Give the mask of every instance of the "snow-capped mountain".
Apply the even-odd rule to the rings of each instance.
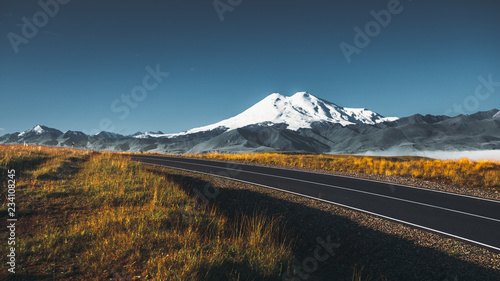
[[[32,128],[22,132],[18,134],[18,137],[23,138],[27,138],[39,135],[46,134],[59,134],[62,132],[60,131],[55,129],[40,125],[36,125],[36,126]]]
[[[301,128],[311,128],[311,123],[316,122],[322,122],[337,123],[343,126],[360,123],[369,124],[374,124],[386,121],[393,121],[399,119],[392,117],[386,118],[376,113],[363,108],[345,108],[316,97],[306,92],[299,92],[289,97],[277,93],[271,94],[256,104],[240,114],[233,117],[214,124],[198,128],[191,129],[186,133],[192,133],[210,130],[220,127],[225,127],[229,130],[243,127],[255,124],[278,124],[283,123],[288,125],[286,129],[293,130],[297,130]]]
[[[469,115],[459,115],[454,117],[426,115],[418,114],[401,118],[387,118],[367,109],[342,107],[304,92],[301,92],[289,97],[278,94],[270,95],[240,114],[214,124],[189,130],[178,134],[164,134],[160,132],[139,132],[126,136],[109,132],[101,132],[92,136],[78,131],[63,131],[39,125],[25,131],[0,136],[0,144],[23,143],[30,144],[82,148],[101,150],[132,151],[145,151],[175,153],[240,152],[283,151],[326,153],[365,153],[371,151],[397,151],[404,154],[410,154],[414,151],[431,151],[500,150],[500,111],[496,109]]]
[[[178,134],[155,134],[147,133],[135,136],[136,138],[159,137],[173,137],[213,130],[217,128],[222,128],[229,130],[240,128],[255,124],[262,125],[287,124],[287,129],[295,131],[302,128],[311,128],[312,122],[324,122],[343,125],[343,126],[362,123],[365,124],[374,124],[387,121],[394,121],[398,119],[397,117],[384,117],[372,111],[362,108],[348,108],[339,106],[335,104],[316,97],[306,92],[299,92],[289,97],[277,93],[273,93],[243,112],[231,118],[210,125],[192,129]]]

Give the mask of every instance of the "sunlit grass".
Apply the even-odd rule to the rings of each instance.
[[[140,164],[111,153],[96,153],[71,149],[13,146],[0,146],[0,166],[3,170],[15,168],[20,173],[16,196],[18,223],[18,259],[22,261],[15,274],[19,277],[31,278],[35,276],[52,279],[99,280],[111,278],[125,280],[139,279],[166,280],[280,280],[279,275],[288,269],[293,259],[291,246],[278,219],[257,213],[251,216],[240,215],[236,221],[229,220],[214,207],[203,208],[164,172],[154,173]],[[2,211],[6,211],[6,202],[2,206]]]
[[[224,154],[215,153],[207,154],[197,154],[187,155],[190,157],[196,157],[223,160],[234,160],[252,163],[269,164],[292,166],[333,171],[351,172],[380,175],[410,177],[473,188],[483,189],[493,191],[498,193],[500,189],[500,163],[492,161],[472,161],[467,159],[455,160],[439,160],[417,157],[382,157],[360,156],[317,154],[301,154],[287,153],[268,152],[264,153]]]

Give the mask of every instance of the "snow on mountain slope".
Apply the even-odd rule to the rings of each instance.
[[[494,120],[500,120],[500,111],[496,113],[493,117]]]
[[[135,138],[144,138],[155,137],[161,135],[165,135],[164,133],[160,131],[154,132],[149,132],[147,131],[143,133],[142,132],[138,132],[132,135]]]
[[[42,134],[44,130],[43,130],[42,126],[38,125],[36,125],[36,126],[32,128],[27,130],[20,133],[19,134],[18,136],[21,137],[28,135],[37,134]]]
[[[233,129],[242,127],[253,124],[272,123],[272,124],[283,123],[287,124],[289,130],[296,130],[300,128],[310,128],[312,122],[321,121],[334,123],[338,123],[344,126],[357,123],[373,124],[386,121],[391,121],[399,119],[393,117],[385,118],[378,114],[363,108],[345,108],[324,100],[318,98],[306,92],[299,92],[290,97],[275,93],[268,96],[256,104],[240,114],[236,116],[211,125],[192,129],[186,132],[191,133],[209,130],[219,127],[225,127],[229,129]]]
[[[104,131],[100,131],[93,136],[95,137],[105,139],[122,138],[123,136],[123,135],[115,133]]]
[[[323,100],[305,92],[299,92],[290,97],[275,93],[268,96],[253,106],[238,115],[211,125],[196,128],[177,134],[146,134],[134,136],[137,138],[158,137],[172,137],[207,131],[222,127],[230,130],[243,127],[254,124],[267,125],[282,123],[288,124],[287,129],[293,130],[297,130],[301,128],[311,128],[311,122],[323,122],[338,123],[344,126],[357,123],[374,124],[381,122],[398,120],[394,117],[384,117],[376,113],[363,108],[345,108],[330,102]]]
[[[45,133],[52,133],[59,134],[63,133],[58,130],[54,129],[44,126],[40,125],[36,125],[36,126],[32,128],[22,132],[18,134],[18,137],[29,137],[39,135],[41,135]]]

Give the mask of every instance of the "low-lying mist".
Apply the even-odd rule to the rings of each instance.
[[[500,150],[485,150],[463,151],[421,151],[402,149],[389,149],[391,150],[379,151],[369,151],[361,153],[355,155],[378,156],[406,156],[406,155],[427,157],[436,159],[447,160],[454,160],[458,159],[467,158],[471,160],[485,160],[500,161]]]

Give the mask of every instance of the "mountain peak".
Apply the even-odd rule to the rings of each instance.
[[[312,122],[322,122],[337,123],[344,126],[357,123],[374,124],[381,122],[395,120],[398,118],[386,118],[376,113],[363,108],[345,108],[319,98],[307,92],[298,92],[291,96],[286,96],[276,93],[269,95],[254,105],[243,112],[233,117],[214,124],[189,130],[182,134],[188,134],[211,130],[221,127],[230,130],[256,124],[266,125],[279,124],[286,124],[288,129],[293,130],[297,130],[301,128],[311,128]]]
[[[281,95],[283,94],[277,93],[273,93],[269,95],[265,98],[263,99],[277,99],[285,97],[286,96]]]
[[[18,137],[30,136],[35,135],[40,135],[44,133],[55,133],[59,134],[63,132],[58,131],[60,130],[49,128],[49,127],[37,124],[37,125],[32,128],[22,132],[18,134]]]
[[[93,137],[110,139],[115,138],[119,138],[123,137],[123,135],[111,132],[105,131],[101,131],[93,135],[95,136]]]
[[[292,97],[297,97],[308,98],[309,96],[313,96],[307,92],[298,92],[291,96]]]
[[[44,128],[42,127],[45,127],[38,124],[33,128],[33,130],[38,132],[42,132]]]

